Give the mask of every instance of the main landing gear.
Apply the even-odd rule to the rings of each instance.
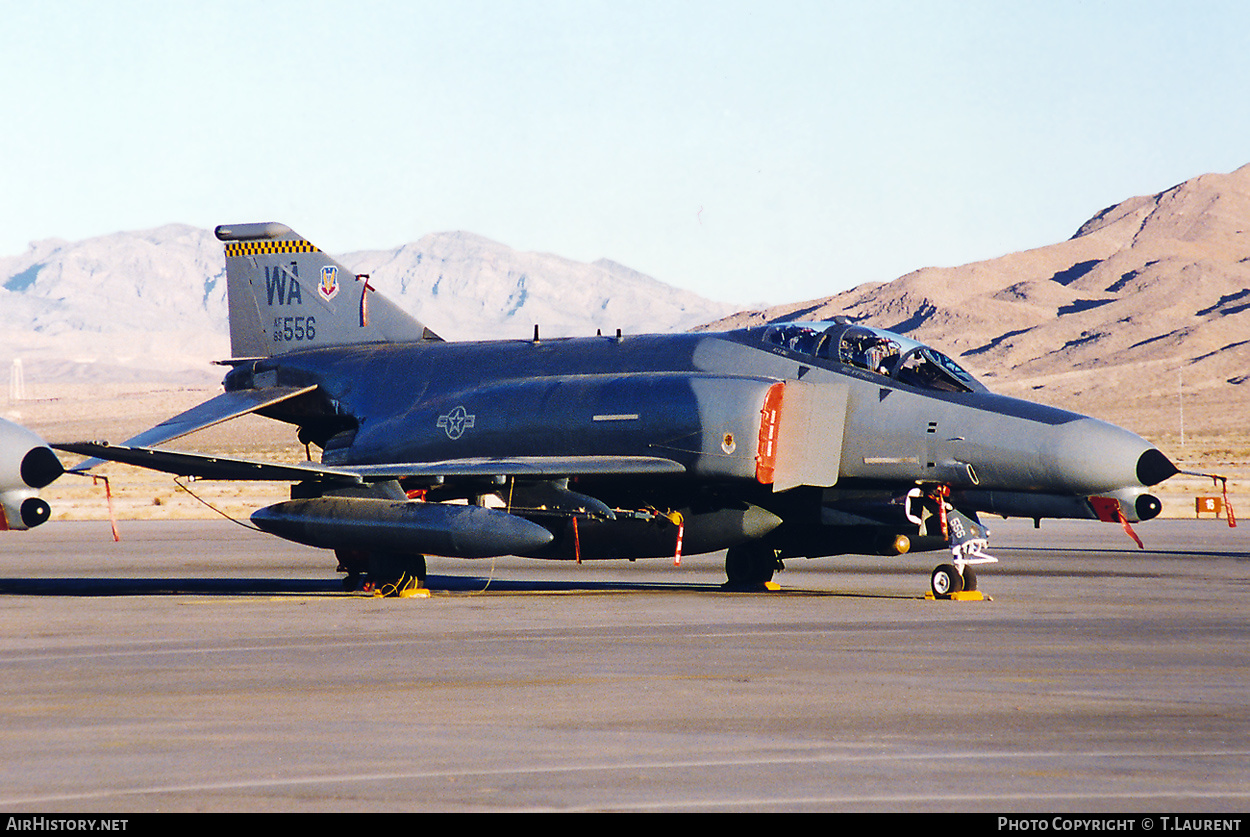
[[[338,570],[347,573],[343,580],[343,589],[348,593],[361,588],[362,576],[367,576],[366,589],[371,588],[374,596],[393,597],[410,597],[418,595],[424,588],[427,572],[424,555],[335,549],[339,564]]]
[[[731,591],[746,592],[767,590],[776,570],[784,568],[779,558],[777,550],[758,541],[754,541],[732,547],[727,551],[725,564],[727,580],[722,589]]]

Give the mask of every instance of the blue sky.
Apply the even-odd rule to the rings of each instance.
[[[1160,191],[1192,176],[1250,164],[1250,4],[1127,2],[502,2],[1,2],[0,255],[17,255],[34,239],[85,237],[176,222],[199,225],[280,220],[331,252],[395,246],[439,230],[464,229],[522,248],[589,260],[606,257],[710,297],[739,303],[800,301],[895,277],[922,266],[960,264],[1063,240],[1095,211],[1129,196]]]

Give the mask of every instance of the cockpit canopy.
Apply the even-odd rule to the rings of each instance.
[[[834,361],[920,388],[951,392],[985,391],[985,387],[949,357],[926,345],[889,331],[850,323],[799,322],[770,325],[763,332],[764,342],[797,353],[828,361]]]

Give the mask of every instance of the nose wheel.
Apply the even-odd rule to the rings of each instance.
[[[972,592],[977,590],[977,578],[970,566],[964,566],[961,571],[955,564],[943,564],[935,568],[931,575],[931,590],[934,598],[948,600],[957,594],[964,592]]]

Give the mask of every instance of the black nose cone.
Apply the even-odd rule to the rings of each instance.
[[[32,488],[42,488],[51,483],[63,473],[62,465],[54,453],[48,447],[36,447],[28,452],[24,457],[21,463],[20,470],[21,477],[26,484]]]
[[[1152,448],[1142,453],[1138,460],[1136,471],[1138,481],[1143,485],[1154,485],[1163,481],[1178,473],[1179,469],[1160,451]]]

